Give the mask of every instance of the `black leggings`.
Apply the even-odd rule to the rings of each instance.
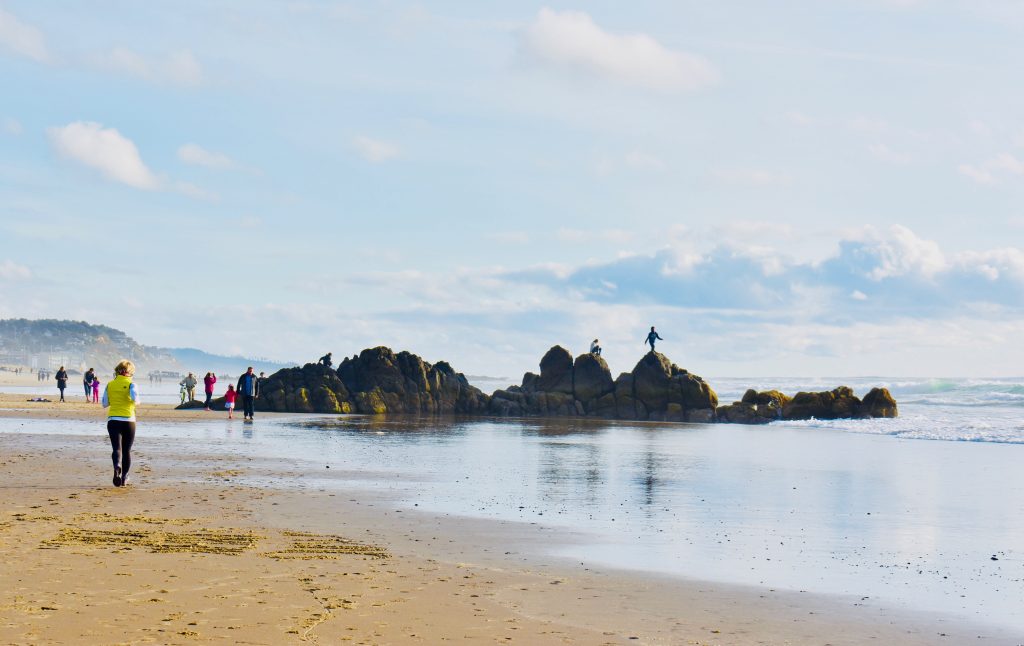
[[[131,464],[131,448],[134,441],[136,429],[136,423],[132,421],[114,420],[108,420],[107,428],[112,447],[112,460],[115,471],[120,467],[122,477],[128,474]]]

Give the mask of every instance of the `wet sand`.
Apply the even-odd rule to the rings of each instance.
[[[436,643],[454,641],[541,644],[852,644],[1019,643],[1011,637],[939,617],[898,613],[850,599],[687,581],[595,568],[537,556],[537,546],[573,539],[536,525],[403,512],[365,490],[347,496],[303,486],[303,472],[288,461],[211,455],[167,438],[146,438],[142,425],[136,447],[133,486],[117,489],[110,485],[109,449],[98,405],[26,404],[20,396],[1,396],[0,431],[0,643],[368,643]],[[32,434],[31,419],[96,420],[97,436]],[[179,420],[183,424],[212,415],[204,411],[176,411],[165,405],[149,405],[140,411],[141,420]],[[255,488],[239,481],[254,475],[267,485]]]

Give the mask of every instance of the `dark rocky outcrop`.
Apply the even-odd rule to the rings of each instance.
[[[497,391],[492,395],[488,409],[491,414],[503,416],[588,416],[625,419],[714,422],[717,396],[706,382],[673,364],[663,355],[652,351],[644,356],[631,373],[624,373],[614,380],[607,364],[600,356],[588,353],[571,360],[571,356],[563,347],[555,346],[547,352],[541,362],[541,376],[526,372],[521,385]]]
[[[433,365],[408,352],[395,353],[384,347],[363,350],[359,355],[344,360],[336,371],[321,363],[279,370],[263,382],[260,396],[256,402],[256,409],[264,411],[309,413],[418,414],[471,414],[485,412],[489,397],[469,384],[465,376],[454,371],[448,363],[442,362]],[[223,398],[218,398],[213,405],[223,409]],[[197,407],[188,402],[178,408]]]
[[[486,395],[444,361],[433,365],[406,351],[396,353],[385,347],[370,348],[342,361],[337,370],[321,363],[280,370],[264,381],[256,410],[305,413],[418,414],[482,414],[505,416],[593,417],[636,420],[762,424],[777,420],[896,417],[898,408],[889,391],[876,387],[861,400],[846,386],[823,392],[802,392],[790,397],[776,390],[762,391],[748,390],[740,401],[720,407],[715,391],[700,377],[672,363],[665,355],[652,351],[643,356],[632,370],[614,379],[603,357],[589,353],[574,358],[566,349],[554,345],[540,361],[540,374],[526,372],[521,384]],[[223,411],[223,398],[216,399],[213,406]],[[202,407],[199,401],[178,408]]]
[[[350,400],[356,412],[377,414],[396,413],[430,414],[475,413],[483,412],[486,408],[488,397],[478,389],[470,385],[464,375],[456,372],[446,361],[432,365],[416,355],[403,351],[396,354],[386,346],[363,350],[359,355],[342,360],[337,372],[340,379],[351,394]]]
[[[720,421],[749,424],[760,424],[780,420],[832,419],[852,418],[896,417],[898,413],[896,403],[887,389],[881,388],[872,389],[862,402],[849,387],[841,386],[830,391],[812,392],[799,392],[791,398],[776,390],[759,392],[749,389],[739,402],[719,407],[716,412]]]

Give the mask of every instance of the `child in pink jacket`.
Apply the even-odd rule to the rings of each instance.
[[[237,393],[234,389],[234,385],[229,383],[225,396],[225,406],[229,413],[229,419],[233,419],[233,411],[235,404]]]

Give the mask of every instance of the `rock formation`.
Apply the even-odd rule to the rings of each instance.
[[[614,380],[605,360],[596,354],[586,353],[572,360],[570,352],[556,345],[547,352],[541,362],[541,374],[525,373],[522,385],[496,391],[491,397],[487,412],[500,416],[586,416],[643,420],[686,421],[713,422],[718,401],[715,393],[702,379],[671,363],[665,356],[653,351],[644,356],[631,373],[624,373]]]
[[[749,389],[738,403],[718,407],[716,414],[719,421],[748,424],[761,424],[779,420],[833,419],[847,418],[896,417],[898,413],[896,402],[886,388],[874,388],[861,401],[849,387],[841,386],[831,391],[813,392],[799,392],[791,398],[776,390],[759,392]]]
[[[386,346],[363,350],[359,355],[344,359],[336,370],[320,362],[278,371],[262,382],[260,397],[256,400],[256,409],[266,411],[312,413],[415,414],[468,414],[484,412],[489,398],[478,389],[470,385],[464,375],[455,372],[447,362],[440,362],[433,365],[408,352],[395,353]]]
[[[540,360],[540,374],[526,372],[521,384],[486,395],[444,361],[433,365],[408,352],[395,353],[386,346],[363,350],[359,355],[344,359],[336,371],[322,362],[278,371],[262,382],[261,394],[256,403],[256,410],[305,413],[418,414],[459,414],[505,416],[591,417],[636,420],[762,424],[777,420],[896,417],[898,405],[885,388],[874,388],[860,401],[848,386],[822,392],[802,392],[790,397],[776,390],[759,392],[749,389],[740,401],[720,407],[715,391],[701,378],[672,363],[665,355],[652,351],[643,356],[632,370],[613,379],[606,361],[597,354],[587,353],[574,358],[566,349],[555,345]],[[219,410],[223,410],[223,397],[212,403]],[[202,407],[199,401],[178,408]]]

